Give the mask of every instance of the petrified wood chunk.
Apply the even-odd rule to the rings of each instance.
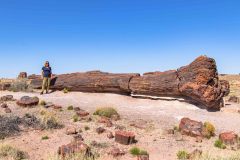
[[[238,142],[238,135],[235,133],[231,131],[229,132],[224,132],[219,135],[219,139],[227,145],[232,145]]]
[[[70,91],[74,91],[93,92],[108,92],[113,93],[128,94],[132,91],[129,90],[129,81],[135,76],[139,76],[139,74],[113,74],[104,72],[96,71],[91,71],[93,72],[79,73],[65,74],[59,75],[52,80],[51,85],[51,89],[58,90],[62,90],[66,88]],[[31,85],[35,88],[41,88],[41,79],[36,79],[32,80]]]
[[[20,72],[18,76],[19,79],[23,79],[27,78],[27,72]]]
[[[70,144],[60,146],[58,149],[58,154],[62,156],[60,157],[64,157],[69,156],[73,154],[80,154],[80,153],[84,155],[86,155],[90,153],[90,149],[89,146],[88,146],[84,143],[81,141],[76,141],[69,143]]]
[[[52,79],[51,85],[51,89],[58,90],[62,90],[66,88],[70,91],[97,92],[107,92],[123,94],[127,94],[151,96],[170,97],[182,97],[190,100],[204,105],[209,109],[220,109],[223,105],[223,97],[229,94],[229,83],[226,81],[220,81],[218,77],[217,67],[214,59],[204,56],[200,56],[194,61],[190,64],[186,66],[180,68],[176,70],[172,70],[164,72],[150,72],[146,73],[142,76],[139,74],[116,74],[108,73],[97,71],[88,72],[84,73],[79,73],[65,74],[59,75]],[[41,88],[42,79],[37,78],[36,79],[32,79],[31,84],[34,88]]]
[[[218,109],[223,106],[223,97],[229,93],[229,83],[226,81],[219,81],[218,74],[216,64],[214,60],[205,56],[199,56],[195,61],[188,65],[175,70],[168,71],[164,72],[158,72],[148,73],[140,77],[133,77],[129,85],[131,91],[135,94],[149,95],[158,96],[163,96],[184,97],[189,98],[195,101],[204,105],[209,109]]]
[[[199,121],[192,120],[188,118],[182,118],[179,125],[179,128],[182,134],[194,137],[202,137],[203,125],[203,123],[201,122],[197,122]]]
[[[115,134],[115,141],[121,144],[127,145],[131,144],[135,142],[135,134],[133,132],[123,131],[116,131]]]
[[[17,101],[17,105],[25,107],[29,107],[38,105],[39,101],[39,98],[38,97],[34,97],[25,96],[21,97],[21,99]]]

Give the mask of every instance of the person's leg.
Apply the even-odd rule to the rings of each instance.
[[[42,85],[42,89],[41,93],[42,95],[46,87],[47,78],[44,77],[43,80]]]
[[[47,78],[47,83],[46,92],[48,93],[50,87],[51,79],[52,78]]]

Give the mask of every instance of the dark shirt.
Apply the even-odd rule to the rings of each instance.
[[[52,71],[51,72],[51,67],[42,67],[43,75],[43,77],[49,77],[47,78],[51,77]]]

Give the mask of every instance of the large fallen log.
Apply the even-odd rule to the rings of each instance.
[[[51,85],[51,89],[56,90],[62,90],[65,88],[71,91],[93,92],[106,92],[113,93],[126,94],[130,94],[132,90],[129,90],[129,83],[132,78],[136,76],[141,76],[138,74],[115,74],[97,71],[89,71],[91,72],[81,73],[77,73],[65,74],[59,75],[52,79]],[[42,80],[38,78],[34,79],[32,79],[31,84],[34,88],[38,89],[42,87],[41,86]]]
[[[188,65],[180,68],[176,70],[172,70],[164,72],[153,72],[145,73],[142,77],[138,74],[114,74],[97,71],[82,73],[78,73],[66,74],[58,75],[52,80],[51,89],[56,90],[61,90],[65,88],[71,91],[94,92],[107,92],[125,94],[133,94],[150,96],[173,97],[181,97],[189,99],[204,105],[209,109],[218,109],[223,106],[223,97],[229,93],[229,83],[226,81],[220,81],[218,77],[217,67],[214,59],[203,56],[199,56],[195,61]],[[35,88],[41,88],[41,79],[37,78],[33,78],[31,81],[31,85]]]
[[[226,81],[220,81],[218,77],[217,67],[214,59],[203,56],[199,56],[195,61],[188,65],[175,70],[163,72],[157,72],[147,73],[140,77],[135,77],[131,80],[129,85],[131,91],[135,94],[147,95],[158,96],[163,96],[184,97],[189,98],[198,102],[210,109],[218,109],[223,106],[223,97],[229,94],[229,83]]]

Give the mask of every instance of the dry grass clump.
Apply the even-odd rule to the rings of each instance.
[[[185,160],[189,158],[189,153],[188,152],[184,150],[180,150],[179,152],[178,150],[177,157],[178,159],[181,160]]]
[[[112,107],[100,107],[92,114],[95,115],[102,116],[106,117],[111,118],[114,116],[119,116],[118,112]]]
[[[4,116],[0,116],[0,139],[3,139],[7,137],[13,136],[19,133],[20,131],[19,125],[21,122],[20,118],[15,116],[9,116],[11,117]]]
[[[219,139],[214,142],[214,146],[221,149],[225,149],[226,147],[226,145]]]
[[[8,145],[5,145],[1,144],[0,147],[0,159],[5,159],[20,160],[25,159],[27,158],[27,154],[24,152],[18,149]]]
[[[41,123],[43,128],[46,129],[58,129],[63,127],[63,126],[60,122],[57,116],[54,112],[46,111],[47,110],[43,110],[40,112],[41,116]]]
[[[40,102],[39,100],[39,105],[43,106],[47,104],[46,101],[42,100]]]
[[[51,156],[47,159],[50,160],[96,160],[100,157],[99,153],[91,149],[91,152],[87,153],[89,154],[83,153],[74,153],[70,155],[65,156],[64,158],[58,155],[54,156],[51,157]]]
[[[129,151],[130,154],[134,156],[146,155],[150,155],[149,154],[147,151],[143,150],[139,149],[141,148],[136,147],[132,147]]]
[[[205,122],[204,125],[204,129],[203,127],[204,131],[204,137],[208,138],[212,138],[210,137],[215,136],[215,128],[213,124],[209,122]]]
[[[21,92],[19,91],[26,92],[32,92],[33,90],[33,89],[30,84],[29,85],[27,80],[15,80],[17,81],[13,81],[10,86],[8,90],[10,91],[17,92]]]
[[[69,93],[69,89],[68,88],[64,88],[63,91],[63,93],[66,93],[64,94]]]

